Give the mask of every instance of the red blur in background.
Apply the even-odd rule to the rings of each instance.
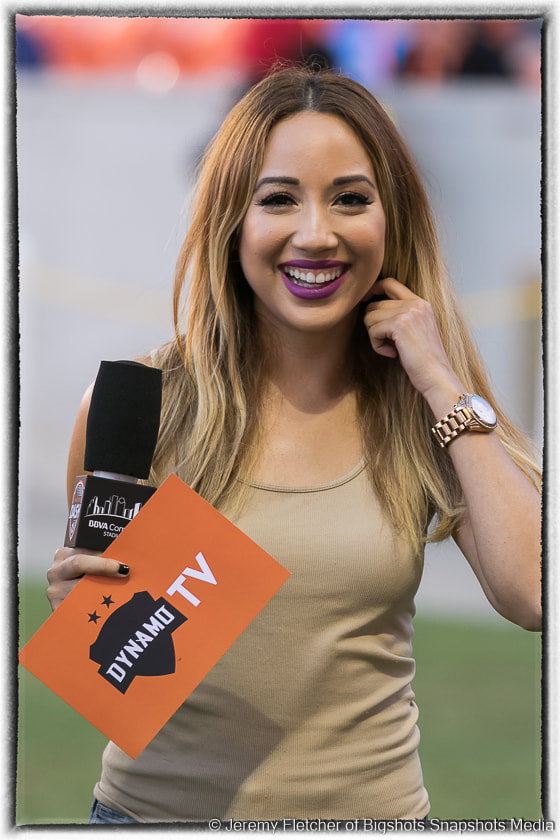
[[[373,79],[397,77],[420,80],[434,84],[458,77],[498,78],[536,87],[540,84],[540,35],[542,20],[538,18],[514,19],[351,19],[144,17],[37,15],[17,14],[16,19],[16,66],[71,73],[75,75],[155,73],[167,78],[168,89],[182,75],[235,73],[250,83],[261,78],[275,61],[308,61],[312,57],[322,65],[334,67],[367,84]]]

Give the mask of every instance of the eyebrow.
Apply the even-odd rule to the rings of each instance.
[[[268,184],[283,184],[296,186],[300,183],[298,179],[292,177],[282,176],[272,176],[268,177],[265,177],[259,180],[257,184],[255,189],[258,189],[262,186]]]
[[[333,180],[333,185],[338,186],[344,185],[349,183],[360,182],[364,182],[370,185],[374,189],[376,189],[375,184],[366,176],[361,174],[352,175],[339,177]]]
[[[295,178],[286,176],[271,176],[260,179],[255,188],[256,190],[267,184],[282,184],[296,186],[300,184],[299,180]],[[374,189],[376,189],[375,185],[367,176],[360,174],[344,176],[335,178],[332,182],[334,186],[341,186],[358,182],[364,182],[368,184]]]

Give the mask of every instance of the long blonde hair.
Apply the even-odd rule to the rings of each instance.
[[[253,87],[231,111],[203,157],[192,207],[192,220],[178,258],[173,299],[176,340],[162,349],[155,361],[164,369],[164,403],[160,437],[154,460],[152,480],[158,482],[174,471],[212,504],[232,511],[242,502],[258,447],[263,350],[256,327],[252,295],[239,264],[236,247],[239,230],[252,198],[270,131],[282,119],[305,110],[338,115],[354,130],[370,157],[386,217],[385,259],[380,276],[393,276],[431,303],[451,366],[468,389],[495,403],[483,365],[471,339],[443,265],[431,210],[416,167],[392,120],[373,96],[354,80],[329,72],[292,67],[278,70]],[[463,511],[461,490],[447,451],[437,446],[429,430],[434,420],[426,403],[414,388],[401,366],[372,352],[364,325],[358,318],[354,365],[364,450],[372,483],[394,524],[417,549],[425,539],[428,520],[435,511],[439,520],[429,539],[439,541],[452,533]],[[535,447],[497,408],[500,436],[515,462],[537,487],[540,479]]]

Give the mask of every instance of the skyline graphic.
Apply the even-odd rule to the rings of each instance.
[[[93,496],[88,505],[85,516],[88,517],[104,515],[105,516],[112,516],[128,520],[132,520],[137,514],[143,505],[143,502],[136,502],[133,507],[126,507],[126,499],[118,494],[114,494],[102,502],[99,501],[99,496]]]

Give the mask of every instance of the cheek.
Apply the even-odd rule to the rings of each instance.
[[[278,225],[271,225],[269,220],[252,218],[247,216],[241,228],[239,242],[239,250],[240,260],[243,268],[259,261],[274,260],[277,256],[284,240]]]
[[[363,259],[374,269],[377,265],[379,271],[384,260],[385,250],[385,224],[380,224],[373,227],[369,226],[362,231],[360,237],[355,240],[356,251],[359,251]]]
[[[385,225],[383,221],[372,230],[368,230],[367,240],[364,238],[364,256],[367,252],[367,261],[369,265],[371,277],[371,281],[366,292],[361,299],[361,302],[367,302],[371,295],[371,290],[375,282],[381,278],[382,270],[385,258]]]
[[[374,214],[358,217],[350,217],[348,226],[340,229],[341,235],[354,247],[362,252],[371,249],[372,253],[379,253],[379,249],[384,247],[385,240],[386,226],[385,215],[379,208]]]
[[[385,254],[386,230],[385,217],[383,216],[376,227],[375,238],[377,258],[379,265],[379,271],[384,261]]]

